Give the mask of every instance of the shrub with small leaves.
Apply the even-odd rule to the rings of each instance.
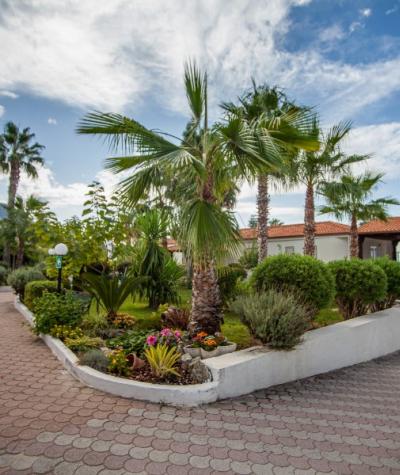
[[[121,376],[127,376],[130,374],[131,370],[130,364],[126,354],[122,349],[117,349],[112,351],[108,357],[108,370],[112,373]]]
[[[11,272],[8,276],[7,280],[8,284],[13,288],[23,302],[24,296],[25,287],[28,282],[34,281],[45,280],[45,277],[42,272],[34,267],[21,267]]]
[[[287,291],[278,291],[271,289],[257,294],[241,296],[231,304],[231,309],[240,316],[244,324],[247,325],[252,335],[271,347],[278,349],[291,349],[299,343],[304,332],[309,328],[310,322],[309,311],[302,303],[299,297]]]
[[[396,261],[391,260],[387,257],[381,257],[373,261],[375,265],[377,265],[385,272],[387,279],[387,291],[386,298],[380,302],[375,303],[373,310],[377,311],[392,307],[396,300],[400,298],[400,263]]]
[[[37,333],[41,333],[48,334],[55,325],[66,325],[72,327],[76,327],[81,322],[82,316],[87,310],[87,304],[75,298],[69,291],[64,294],[50,293],[45,291],[41,297],[34,300],[34,319],[35,325],[33,330]]]
[[[135,353],[139,356],[141,356],[145,348],[148,335],[153,333],[156,331],[148,330],[129,330],[122,335],[111,339],[107,340],[107,346],[110,348],[123,348],[126,353]]]
[[[93,348],[100,348],[104,343],[101,338],[94,337],[90,337],[84,334],[83,336],[75,338],[65,338],[65,345],[70,349],[77,352],[86,351]]]
[[[34,303],[35,299],[39,298],[43,295],[44,291],[52,293],[57,293],[57,282],[45,280],[40,280],[38,281],[32,281],[27,283],[25,287],[24,296],[24,303],[30,310],[34,310]]]
[[[74,328],[64,325],[56,325],[50,329],[50,334],[52,337],[57,338],[63,341],[68,338],[71,339],[77,339],[83,337],[84,335],[83,331],[79,328],[78,327]]]
[[[135,323],[135,318],[132,316],[128,314],[118,314],[111,320],[111,324],[117,328],[126,329],[130,329],[134,327]]]
[[[376,304],[385,300],[387,293],[388,280],[384,271],[381,267],[370,260],[352,259],[330,262],[329,266],[336,280],[336,302],[340,311],[345,319],[348,319],[366,314]]]
[[[91,349],[81,355],[80,360],[80,364],[85,365],[102,372],[106,372],[108,368],[109,364],[109,360],[107,356],[100,350],[96,349]]]
[[[223,266],[219,267],[217,271],[218,273],[218,283],[220,294],[221,300],[225,303],[230,300],[235,296],[236,292],[236,287],[238,282],[246,278],[247,274],[244,268],[239,264],[229,264],[231,265]]]

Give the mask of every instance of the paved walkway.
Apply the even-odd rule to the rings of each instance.
[[[180,409],[114,397],[83,386],[69,375],[41,341],[34,337],[12,305],[12,294],[0,291],[0,474],[74,474],[78,475],[107,474],[198,474],[221,473],[274,475],[327,473],[334,474],[400,474],[400,354],[325,375],[259,392],[252,395],[193,409]]]

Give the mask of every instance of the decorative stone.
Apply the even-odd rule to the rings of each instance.
[[[199,356],[195,358],[191,359],[191,361],[189,361],[187,365],[187,369],[190,373],[192,377],[194,382],[198,384],[206,382],[209,378],[209,371],[207,367],[203,364]]]

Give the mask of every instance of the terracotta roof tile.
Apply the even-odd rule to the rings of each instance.
[[[299,224],[293,224],[277,226],[268,227],[268,236],[271,238],[300,237],[304,236],[304,223]],[[349,233],[349,226],[347,225],[330,221],[316,222],[316,235],[340,235]],[[253,228],[245,228],[240,230],[240,233],[243,239],[257,239],[257,229]]]
[[[359,234],[380,233],[387,233],[394,232],[400,233],[400,217],[390,217],[387,221],[377,220],[373,220],[364,224],[359,227]]]

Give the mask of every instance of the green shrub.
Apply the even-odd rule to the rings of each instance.
[[[312,317],[315,317],[319,310],[329,305],[335,294],[335,285],[333,276],[326,264],[310,256],[294,255],[278,255],[267,258],[255,268],[251,277],[251,283],[254,289],[261,291],[271,289],[293,291],[300,296],[304,304],[308,306]]]
[[[114,349],[118,348],[122,348],[128,353],[135,353],[139,356],[142,355],[146,345],[146,340],[148,335],[157,331],[155,330],[131,330],[126,332],[121,336],[107,340],[107,346]]]
[[[310,325],[309,311],[307,307],[301,303],[300,298],[287,291],[277,291],[272,288],[266,291],[251,295],[241,296],[232,303],[231,308],[235,313],[239,314],[244,324],[247,325],[252,335],[271,347],[278,349],[289,349],[294,347],[301,341],[301,337]]]
[[[243,266],[244,268],[248,270],[253,269],[258,265],[258,249],[256,245],[253,245],[250,249],[246,249],[243,254],[239,259],[239,264]]]
[[[374,264],[378,265],[385,273],[387,278],[387,293],[386,297],[382,302],[378,302],[375,306],[374,310],[381,310],[390,307],[394,305],[396,299],[400,298],[400,263],[396,261],[391,260],[387,257],[384,257],[373,260]]]
[[[35,300],[34,307],[35,333],[41,333],[48,334],[55,325],[66,325],[71,327],[75,327],[81,322],[82,316],[87,310],[87,305],[81,301],[74,298],[70,292],[66,292],[65,294],[50,293],[45,291],[41,297]]]
[[[81,328],[78,327],[74,328],[64,325],[56,325],[51,328],[50,333],[51,337],[57,338],[63,341],[67,339],[67,338],[72,339],[81,338],[84,334]]]
[[[24,293],[25,287],[29,282],[34,281],[45,280],[45,276],[40,271],[35,268],[31,267],[22,267],[15,270],[9,274],[7,280],[8,284],[13,288],[23,302],[24,299]]]
[[[106,372],[108,368],[109,364],[109,360],[101,350],[97,349],[91,349],[81,355],[80,360],[80,364],[88,366],[99,371]]]
[[[24,296],[24,302],[27,307],[31,310],[33,310],[34,300],[42,296],[44,291],[49,291],[47,292],[53,293],[57,292],[57,283],[53,281],[43,280],[33,281],[27,283],[25,287]]]
[[[221,300],[225,303],[230,300],[235,296],[236,292],[236,288],[238,281],[242,280],[246,278],[247,274],[244,268],[239,264],[231,264],[226,266],[222,266],[218,268],[218,282]]]
[[[382,301],[386,298],[387,290],[387,278],[385,273],[380,266],[371,261],[356,259],[330,262],[329,266],[336,280],[336,301],[339,309],[345,319],[351,318],[366,314],[374,304]]]
[[[70,349],[77,352],[84,351],[95,348],[100,348],[104,343],[102,339],[97,337],[91,337],[85,335],[75,338],[65,338],[65,345]]]
[[[0,266],[0,285],[4,285],[7,283],[8,269],[5,267],[1,265]]]

